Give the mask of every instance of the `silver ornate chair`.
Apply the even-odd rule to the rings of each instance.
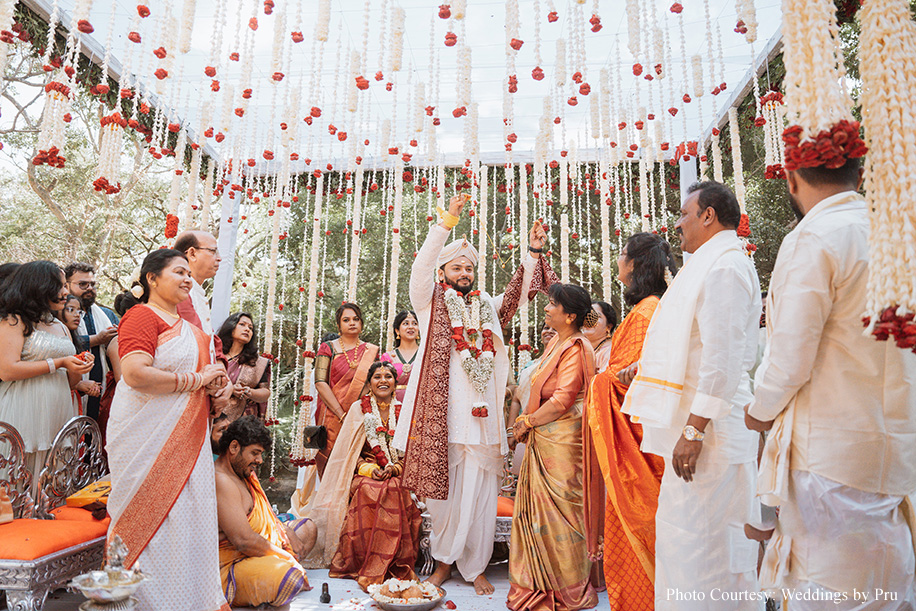
[[[5,488],[12,504],[14,518],[29,518],[34,516],[34,503],[31,497],[31,489],[32,477],[25,463],[25,454],[23,441],[17,430],[12,425],[0,421],[0,487]]]
[[[107,526],[105,522],[55,520],[51,511],[65,503],[67,496],[98,479],[106,473],[101,448],[101,434],[95,421],[86,417],[74,417],[56,436],[39,479],[37,520],[23,509],[32,502],[20,501],[20,521],[0,526],[0,537],[4,536],[4,529],[11,533],[9,541],[15,544],[14,537],[22,537],[24,547],[27,540],[70,541],[65,544],[51,545],[48,552],[28,559],[0,559],[0,590],[6,590],[8,610],[13,611],[40,611],[49,592],[61,587],[79,574],[98,568],[102,565]],[[0,458],[0,465],[7,465],[7,472],[21,475],[24,468],[21,438],[14,428],[0,425],[0,451],[5,439],[11,439],[12,450]],[[17,489],[24,487],[27,493],[29,485],[17,482]]]
[[[65,504],[67,497],[98,480],[108,472],[102,449],[100,429],[94,419],[84,416],[79,416],[70,420],[62,430],[58,432],[39,477],[39,488],[36,503],[38,517],[45,519],[52,519],[51,511]]]

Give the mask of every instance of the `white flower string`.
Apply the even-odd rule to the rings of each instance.
[[[739,131],[739,124],[736,107],[731,107],[728,112],[729,120],[729,127],[732,155],[734,186],[735,194],[738,201],[741,214],[739,225],[737,229],[738,236],[744,239],[749,254],[753,253],[757,248],[753,245],[746,240],[751,234],[748,216],[746,209],[746,188],[744,180],[743,165],[741,151],[741,143]]]
[[[785,179],[783,147],[781,145],[781,138],[782,132],[785,128],[785,109],[783,101],[783,95],[777,91],[771,91],[761,98],[762,114],[764,120],[765,178],[772,179]]]
[[[397,313],[397,289],[399,281],[401,246],[401,236],[400,232],[402,219],[404,181],[399,178],[404,172],[403,158],[399,157],[395,161],[394,200],[393,205],[391,257],[390,277],[388,282],[389,290],[389,297],[387,305],[387,312],[385,328],[387,332],[386,352],[391,352],[394,348],[394,331],[393,326],[395,317]]]
[[[859,16],[861,27],[859,58],[863,85],[860,99],[863,105],[864,126],[869,148],[865,166],[865,191],[870,224],[868,288],[865,313],[867,330],[880,340],[894,338],[899,348],[916,350],[916,337],[913,333],[916,308],[916,245],[916,187],[908,174],[916,160],[916,148],[913,143],[916,115],[912,103],[912,95],[916,88],[916,71],[911,63],[916,47],[916,39],[907,2],[874,0],[864,4]]]
[[[724,183],[722,161],[722,154],[720,142],[720,131],[717,127],[712,129],[711,146],[713,161],[713,172],[714,180],[721,183]]]
[[[314,360],[316,354],[314,350],[316,335],[316,316],[319,282],[319,252],[323,234],[321,224],[322,224],[324,192],[324,174],[319,172],[315,184],[315,194],[312,217],[312,231],[310,243],[308,293],[305,337],[303,341],[304,348],[303,357],[301,405],[291,455],[293,463],[301,466],[314,460],[315,450],[305,450],[304,445],[304,429],[310,423],[314,398],[311,394],[311,378]]]
[[[606,149],[600,160],[598,169],[600,189],[599,201],[601,230],[601,267],[602,289],[602,300],[608,303],[612,303],[611,254],[610,227],[610,206],[614,203],[611,194],[610,168],[608,161],[608,149]]]
[[[757,29],[758,25],[756,17],[756,12],[753,0],[735,0],[736,12],[739,20],[735,30],[744,35],[748,43],[751,44],[755,42],[757,38]]]
[[[191,50],[191,44],[196,6],[196,0],[184,0],[182,12],[181,26],[178,49],[179,53],[186,54]]]
[[[782,0],[785,76],[785,97],[788,113],[789,130],[798,129],[797,143],[786,151],[787,169],[796,169],[794,156],[803,143],[812,142],[820,133],[852,120],[852,100],[841,78],[844,73],[842,47],[836,29],[835,4],[830,0]]]
[[[331,0],[318,0],[318,7],[317,16],[315,24],[315,36],[317,40],[323,43],[328,40],[331,11]]]
[[[529,177],[526,163],[522,162],[518,164],[519,174],[519,216],[518,221],[520,242],[519,249],[520,257],[524,258],[528,256],[528,235],[526,229],[531,223],[529,216],[529,202],[528,183]],[[523,303],[519,307],[521,333],[519,338],[518,355],[518,364],[519,368],[525,367],[531,359],[531,350],[529,332],[529,309],[530,305],[528,300],[522,299]]]
[[[403,47],[403,42],[406,14],[403,8],[397,6],[391,8],[391,32],[388,56],[388,72],[397,72],[401,70]]]

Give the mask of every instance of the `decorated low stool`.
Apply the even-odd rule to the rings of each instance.
[[[57,435],[48,456],[41,480],[39,513],[43,519],[35,519],[35,504],[28,495],[32,476],[25,467],[25,456],[21,437],[12,425],[0,422],[0,485],[6,489],[10,498],[14,520],[0,525],[0,589],[6,592],[8,608],[18,611],[40,611],[49,592],[66,585],[75,576],[102,566],[108,520],[96,520],[83,509],[71,508],[90,519],[55,519],[54,511],[63,506],[67,496],[101,477],[104,463],[101,459],[101,437],[96,423],[87,417],[78,417],[71,420]]]

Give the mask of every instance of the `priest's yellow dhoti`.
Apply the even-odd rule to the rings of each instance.
[[[282,606],[290,602],[300,591],[310,589],[305,572],[299,563],[288,557],[273,554],[257,557],[249,557],[236,550],[228,540],[220,541],[219,554],[221,580],[226,599],[234,606],[256,606],[266,603],[272,606]],[[274,514],[256,476],[252,473],[246,482],[255,504],[248,518],[251,529],[277,547],[292,553],[292,549],[282,525]],[[294,521],[290,526],[294,531],[307,520]]]

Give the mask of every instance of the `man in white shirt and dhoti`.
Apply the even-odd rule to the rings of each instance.
[[[417,363],[407,388],[394,441],[396,447],[406,452],[404,483],[425,499],[432,523],[431,554],[439,563],[430,581],[438,585],[449,578],[454,563],[465,580],[473,582],[478,594],[490,594],[495,590],[484,574],[493,550],[500,476],[508,449],[503,404],[510,365],[502,331],[522,300],[529,299],[529,291],[541,288],[545,274],[553,274],[540,255],[547,235],[538,223],[529,234],[529,252],[504,294],[496,297],[474,290],[475,268],[479,254],[465,238],[445,244],[451,228],[455,226],[468,197],[462,194],[451,199],[448,212],[441,211],[442,222],[432,227],[412,266],[409,295],[423,333]]]
[[[743,407],[750,396],[749,371],[755,363],[758,323],[761,309],[758,277],[744,244],[736,233],[741,213],[733,192],[723,185],[708,180],[689,187],[676,227],[684,251],[692,254],[664,294],[649,327],[637,372],[621,409],[644,427],[641,450],[669,459],[661,484],[656,521],[655,609],[659,610],[762,609],[764,600],[756,585],[757,544],[744,538],[743,525],[759,517],[759,506],[755,499],[757,435],[743,427]]]
[[[767,305],[768,348],[758,372],[754,399],[747,408],[747,425],[756,430],[770,430],[761,464],[759,490],[764,504],[781,506],[776,528],[767,550],[760,577],[762,586],[789,593],[789,609],[915,609],[913,509],[907,497],[916,491],[916,355],[888,341],[881,343],[861,328],[869,273],[869,224],[865,199],[856,192],[860,181],[859,159],[852,159],[839,169],[803,168],[788,172],[789,193],[800,222],[781,245],[772,276]]]

